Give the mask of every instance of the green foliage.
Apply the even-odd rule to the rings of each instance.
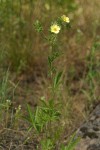
[[[58,108],[54,106],[56,106],[54,102],[54,100],[49,100],[48,103],[46,101],[42,100],[41,101],[42,105],[41,106],[37,106],[37,107],[34,112],[32,110],[29,105],[27,105],[27,109],[28,115],[25,119],[30,123],[30,128],[34,128],[36,131],[37,132],[39,133],[43,131],[44,127],[46,127],[48,123],[55,121],[59,119],[60,113],[57,109]]]
[[[79,143],[80,139],[78,136],[76,139],[76,133],[74,133],[70,139],[70,141],[69,141],[67,146],[64,146],[64,144],[61,148],[61,150],[74,150],[77,144]]]
[[[0,103],[6,102],[4,101],[7,99],[8,95],[8,80],[9,76],[9,72],[8,70],[5,74],[4,72],[4,77],[3,78],[0,82]]]
[[[36,20],[35,24],[34,22],[34,27],[37,32],[42,32],[43,30],[43,28],[40,22],[38,21],[40,20]]]
[[[59,72],[55,75],[54,80],[53,88],[56,89],[59,87],[61,78],[62,76],[62,72]]]
[[[96,53],[98,50],[99,47],[100,49],[100,43],[98,42],[94,42],[94,43],[91,49],[89,55],[88,53],[87,59],[86,57],[88,64],[87,62],[88,66],[88,69],[85,81],[86,82],[88,86],[88,90],[86,90],[82,89],[82,91],[87,98],[88,100],[89,105],[90,107],[92,103],[98,99],[100,98],[96,95],[97,86],[99,83],[100,73],[99,69],[100,65],[98,62],[97,58],[96,57]],[[98,80],[98,82],[95,81]]]
[[[47,140],[42,140],[41,142],[41,146],[42,150],[53,150],[54,148],[54,144],[52,140],[50,139],[45,139]]]
[[[59,88],[61,81],[62,75],[62,71],[57,71],[57,69],[54,65],[54,61],[55,62],[57,58],[61,56],[61,53],[55,49],[56,41],[57,43],[58,34],[61,28],[60,25],[63,25],[68,23],[65,23],[67,22],[58,24],[56,23],[52,24],[50,28],[50,36],[46,36],[43,31],[43,29],[41,23],[38,21],[36,21],[34,25],[36,31],[41,33],[45,39],[49,42],[51,48],[51,52],[49,56],[48,57],[48,62],[49,70],[50,74],[49,75],[51,79],[51,90],[52,88],[51,98],[47,100],[43,97],[41,99],[41,105],[36,107],[34,113],[29,105],[27,105],[27,112],[28,116],[24,118],[30,123],[30,129],[35,129],[35,132],[39,134],[38,135],[44,131],[44,136],[46,138],[42,138],[40,143],[43,150],[50,150],[54,149],[54,146],[57,140],[58,140],[57,137],[59,138],[58,134],[55,132],[54,136],[56,140],[53,139],[51,133],[50,129],[51,131],[53,128],[53,123],[54,121],[56,125],[56,120],[57,122],[60,118],[61,114],[59,107],[58,107],[60,103],[58,101],[56,105],[56,101],[55,97],[58,93],[57,94],[57,89]],[[79,140],[75,139],[75,135],[73,135],[67,147],[62,147],[62,150],[73,150],[73,149],[76,145],[79,142],[77,141]],[[66,20],[64,20],[60,21],[62,22]],[[65,18],[66,19],[66,15]],[[54,33],[51,33],[52,32]],[[54,131],[53,132],[54,134]]]

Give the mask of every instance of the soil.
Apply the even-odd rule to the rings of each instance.
[[[38,102],[39,98],[44,94],[39,91],[42,91],[43,93],[43,88],[46,87],[46,73],[40,74],[37,72],[34,76],[34,74],[30,76],[31,75],[23,75],[23,74],[18,77],[17,77],[13,75],[13,79],[8,81],[10,82],[8,83],[12,86],[12,90],[15,86],[15,91],[14,91],[8,94],[11,95],[12,105],[13,109],[19,105],[23,106],[22,107],[22,111],[24,112],[26,108],[26,103],[27,103],[34,108],[38,105]],[[38,139],[31,137],[32,135],[27,135],[27,131],[28,125],[27,123],[21,120],[20,125],[21,126],[17,126],[17,129],[11,128],[13,127],[8,127],[6,128],[2,126],[0,128],[0,150],[36,150],[36,146],[39,144]],[[75,95],[79,89],[76,85],[77,84],[74,84],[74,87],[72,87],[73,95]],[[95,149],[91,149],[91,145],[95,146],[94,145],[94,143],[89,145],[87,144],[89,149],[75,149],[78,150],[93,150]],[[80,119],[75,125],[77,129],[81,123],[82,120]],[[87,139],[84,143],[84,138],[81,142],[81,146],[83,144],[87,145],[86,144],[88,140]],[[96,139],[97,141],[97,139],[96,135],[90,133],[90,136]],[[73,83],[79,83],[78,79],[75,78],[73,82]],[[92,110],[94,109],[97,104],[94,104],[94,108],[92,107],[91,111]],[[99,150],[97,147],[95,150]],[[18,82],[18,86],[16,86],[17,84]],[[100,134],[100,130],[99,128],[99,132]],[[26,138],[30,137],[29,139]],[[81,108],[84,109],[84,108],[85,107]],[[97,146],[98,148],[98,143]],[[45,74],[45,78],[44,76]],[[77,79],[77,82],[76,81]],[[76,103],[77,105],[77,102]],[[77,114],[77,111],[76,112]],[[94,121],[95,123],[95,120]],[[100,122],[99,123],[100,125]]]
[[[90,116],[87,122],[86,122],[82,125],[78,131],[78,133],[76,133],[82,137],[82,138],[77,148],[75,149],[78,150],[100,150],[100,102],[93,111]]]

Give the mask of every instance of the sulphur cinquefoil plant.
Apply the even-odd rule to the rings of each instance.
[[[34,134],[38,137],[39,137],[40,141],[39,146],[38,144],[37,149],[47,150],[51,150],[55,149],[60,138],[61,132],[62,130],[63,132],[63,127],[59,124],[62,113],[61,112],[62,108],[61,99],[59,102],[59,98],[55,98],[61,94],[60,89],[60,87],[62,79],[63,74],[63,70],[58,71],[58,70],[55,64],[56,60],[63,54],[58,48],[58,45],[59,35],[63,30],[64,28],[67,29],[70,27],[70,20],[66,15],[62,15],[62,16],[58,18],[53,22],[51,24],[48,31],[48,35],[45,35],[43,26],[42,25],[40,21],[38,20],[34,23],[34,27],[37,32],[41,34],[44,39],[46,40],[50,47],[50,53],[48,57],[48,69],[49,67],[48,75],[51,84],[48,88],[50,91],[51,92],[50,97],[51,98],[47,99],[43,96],[40,100],[41,100],[41,103],[39,107],[38,105],[34,111],[33,111],[31,107],[28,104],[27,106],[27,110],[28,114],[25,118],[29,123],[29,131],[34,130]],[[77,140],[72,140],[71,138],[71,141],[68,146],[62,146],[61,149],[64,150],[73,150],[73,149],[77,142]]]

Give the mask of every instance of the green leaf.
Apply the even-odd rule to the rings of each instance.
[[[43,28],[39,20],[36,20],[34,24],[34,27],[37,32],[42,32],[43,30]]]
[[[33,125],[34,124],[34,120],[33,113],[29,105],[27,103],[27,110],[29,115],[30,121],[30,123],[31,121]]]
[[[62,72],[58,72],[55,77],[54,80],[54,89],[58,87],[59,85],[62,74]]]
[[[75,135],[76,137],[76,133],[74,133],[71,138],[69,142],[67,147],[65,147],[65,150],[74,150],[74,149],[80,140],[80,137],[76,138]]]
[[[37,128],[36,120],[35,120],[37,116],[36,115],[38,114],[34,114],[31,109],[29,105],[27,103],[27,108],[28,114],[29,116],[25,119],[30,122],[31,126],[34,127],[35,130],[38,131],[38,126]]]

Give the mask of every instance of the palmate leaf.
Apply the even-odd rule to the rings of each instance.
[[[55,89],[59,86],[60,80],[62,76],[62,72],[58,72],[55,77],[54,80],[54,89]]]
[[[42,106],[40,107],[42,116],[41,115],[41,119],[45,120],[45,122],[48,122],[52,120],[53,121],[58,119],[60,115],[60,112],[56,109],[58,108],[54,106],[56,106],[53,99],[51,99],[47,102],[43,100],[42,101]]]
[[[62,55],[62,52],[56,51],[51,54],[53,55],[48,56],[48,61],[49,67],[50,67],[53,61],[57,58]]]
[[[30,124],[30,128],[34,128],[38,133],[42,131],[41,130],[43,126],[43,122],[41,122],[40,113],[40,108],[39,110],[38,106],[34,112],[32,111],[30,106],[27,104],[27,108],[28,116],[23,118],[25,118],[25,120],[27,120]]]
[[[51,69],[51,62],[52,64],[51,58],[52,57],[48,56],[48,64]]]
[[[38,20],[36,20],[34,24],[34,27],[37,32],[42,32],[43,30],[43,28],[41,22]]]
[[[31,123],[34,124],[34,118],[33,113],[29,105],[27,103],[27,109],[30,120]]]

